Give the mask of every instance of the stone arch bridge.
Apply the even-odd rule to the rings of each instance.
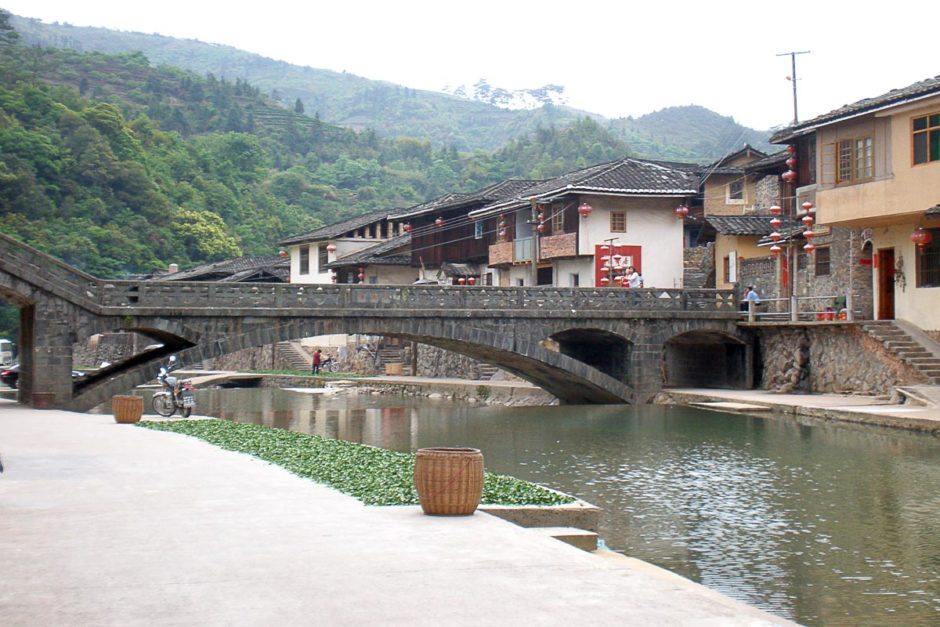
[[[752,387],[753,345],[747,331],[739,328],[735,298],[730,290],[451,287],[429,286],[359,286],[139,281],[112,281],[95,278],[4,235],[0,235],[0,297],[19,307],[21,320],[19,401],[28,405],[85,411],[153,378],[158,363],[174,352],[185,365],[252,347],[321,334],[354,333],[397,337],[454,351],[494,364],[544,388],[565,403],[640,403],[649,401],[664,385],[709,385],[727,387]],[[77,383],[71,380],[73,344],[96,333],[134,331],[161,345],[93,373]]]

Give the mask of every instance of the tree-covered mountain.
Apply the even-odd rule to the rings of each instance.
[[[435,148],[427,141],[408,138],[384,139],[372,130],[360,132],[340,128],[301,114],[302,104],[283,109],[247,81],[232,82],[167,66],[154,67],[142,53],[112,55],[19,45],[0,11],[0,35],[6,36],[0,53],[0,229],[93,274],[110,278],[150,272],[175,261],[181,268],[243,254],[272,254],[280,239],[365,212],[406,207],[449,192],[471,191],[511,176],[542,177],[627,154],[629,148],[588,117],[563,128],[545,127],[511,142],[499,153],[462,154],[452,146]]]
[[[561,128],[589,116],[611,131],[614,137],[629,144],[635,156],[656,159],[680,159],[710,163],[747,143],[766,150],[768,133],[744,128],[732,119],[698,107],[671,108],[640,117],[612,120],[566,107],[548,105],[530,110],[510,110],[448,94],[414,89],[339,72],[292,65],[227,46],[161,36],[63,24],[46,24],[34,19],[15,18],[14,23],[28,44],[113,53],[143,52],[153,63],[181,67],[202,75],[211,74],[229,81],[244,80],[268,94],[283,107],[293,109],[299,102],[306,114],[339,126],[360,130],[371,129],[383,137],[409,136],[429,141],[434,147],[449,146],[461,151],[501,149],[511,140],[534,133],[537,129]]]

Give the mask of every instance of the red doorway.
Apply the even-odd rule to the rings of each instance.
[[[893,248],[878,249],[876,258],[877,266],[878,288],[877,319],[882,320],[894,319],[895,315],[895,257]]]

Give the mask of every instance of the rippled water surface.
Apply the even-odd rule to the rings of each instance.
[[[200,413],[350,440],[405,451],[427,446],[473,446],[483,450],[487,469],[549,485],[603,507],[601,534],[610,548],[666,568],[750,604],[808,625],[854,624],[940,625],[940,438],[897,430],[780,418],[752,418],[684,408],[603,406],[591,407],[505,408],[458,406],[447,402],[372,396],[324,396],[269,389],[199,391]]]

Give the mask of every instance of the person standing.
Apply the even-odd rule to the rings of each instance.
[[[759,295],[754,286],[747,286],[744,293],[741,304],[741,311],[745,313],[749,311],[751,302],[753,302],[755,307],[760,305],[761,301]]]
[[[316,375],[320,374],[320,369],[322,361],[322,354],[320,349],[318,349],[313,353],[312,372],[315,376]]]
[[[625,279],[627,282],[627,287],[632,288],[637,288],[641,287],[641,282],[640,275],[636,271],[634,267],[631,266],[627,268],[627,273]]]

